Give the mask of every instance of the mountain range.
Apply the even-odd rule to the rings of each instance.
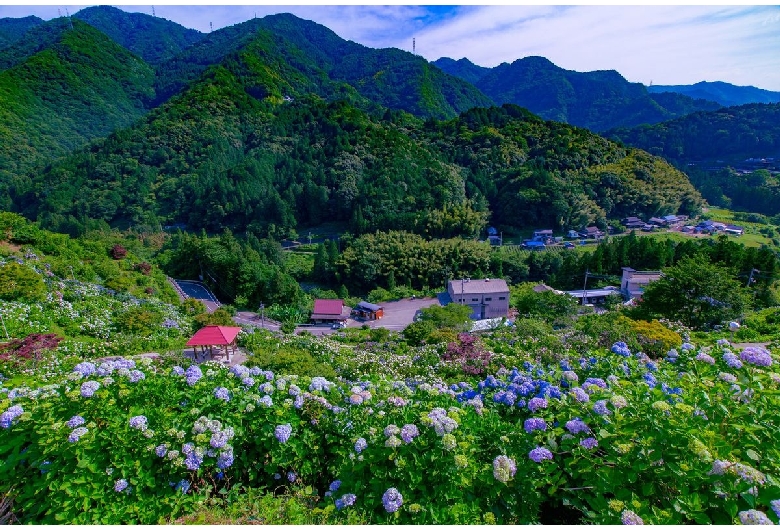
[[[578,73],[562,70],[543,58],[526,58],[488,70],[463,61],[429,63],[419,56],[394,49],[373,49],[344,40],[325,27],[290,15],[271,15],[202,35],[165,20],[108,7],[95,7],[49,22],[32,19],[23,23],[0,19],[0,147],[0,207],[22,212],[60,230],[76,232],[91,226],[126,226],[178,223],[214,231],[227,227],[278,237],[326,221],[342,221],[357,233],[393,227],[432,235],[473,234],[487,221],[506,226],[538,225],[576,227],[622,216],[696,212],[702,199],[682,174],[660,158],[612,142],[563,121],[597,130],[655,121],[701,108],[718,108],[718,104],[672,94],[653,94],[613,72]],[[516,106],[522,95],[537,98],[544,108],[535,115]]]

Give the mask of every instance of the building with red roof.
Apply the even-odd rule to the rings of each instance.
[[[351,313],[351,307],[345,306],[342,299],[315,299],[311,318],[312,323],[328,323],[345,322]]]
[[[201,358],[205,360],[207,352],[213,360],[215,355],[225,355],[229,363],[231,353],[235,354],[237,350],[236,341],[237,337],[241,330],[241,327],[210,325],[197,331],[187,343],[187,347],[193,347],[195,356],[200,346]]]

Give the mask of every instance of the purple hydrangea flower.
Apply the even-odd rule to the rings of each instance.
[[[174,366],[171,371],[172,376],[173,375],[179,376],[183,376],[186,374],[185,373],[184,369],[180,366]]]
[[[586,423],[579,419],[580,418],[576,418],[567,422],[566,422],[565,426],[568,431],[573,434],[584,432],[589,432],[590,430]]]
[[[84,427],[78,427],[71,432],[68,438],[69,443],[74,443],[78,442],[80,438],[88,432],[88,429]]]
[[[213,433],[211,437],[210,442],[211,447],[218,449],[223,447],[228,443],[229,438],[226,432],[222,431]]]
[[[289,471],[287,474],[287,478],[289,482],[293,482],[296,480],[297,476],[293,471]]]
[[[714,365],[715,361],[713,357],[708,354],[703,352],[699,352],[694,359],[700,361],[705,362],[708,364]]]
[[[634,512],[630,510],[624,510],[621,515],[621,520],[624,525],[644,525],[643,519]]]
[[[155,449],[155,452],[158,457],[165,457],[168,451],[167,447],[163,444],[160,444],[162,445],[158,445]]]
[[[131,383],[135,383],[143,379],[145,379],[145,375],[142,371],[138,370],[132,370],[128,376],[129,380]]]
[[[116,479],[114,486],[114,490],[117,492],[121,492],[125,490],[128,486],[128,481],[125,479],[118,479],[117,481]]]
[[[355,451],[359,454],[364,450],[367,448],[367,443],[365,439],[361,437],[355,443],[354,447]]]
[[[517,469],[515,461],[505,455],[498,455],[493,462],[493,474],[495,479],[503,483],[506,483],[514,477]]]
[[[214,397],[218,399],[226,401],[230,401],[230,395],[228,389],[224,387],[217,387],[214,391]]]
[[[766,514],[758,510],[752,509],[743,511],[738,514],[741,524],[746,525],[770,525],[774,524],[766,515]]]
[[[401,506],[403,502],[403,498],[400,492],[395,488],[390,488],[382,495],[382,502],[385,509],[388,513],[393,513],[397,511]]]
[[[329,491],[333,492],[337,491],[340,487],[342,482],[340,480],[336,480],[331,483],[329,487]]]
[[[79,415],[75,415],[69,420],[66,423],[67,426],[72,429],[82,425],[85,423],[85,419]]]
[[[142,430],[146,430],[148,426],[146,417],[142,415],[132,417],[129,421],[129,426],[132,428]]]
[[[186,457],[184,461],[185,466],[190,470],[195,470],[199,469],[203,461],[203,456],[199,454],[195,451],[191,451]]]
[[[12,422],[24,412],[22,407],[19,405],[13,405],[1,414],[0,415],[0,427],[5,428],[10,428]]]
[[[96,381],[88,381],[83,383],[81,387],[80,392],[82,397],[86,397],[88,398],[93,396],[96,391],[100,388],[100,383]]]
[[[258,400],[258,404],[261,404],[269,408],[273,406],[273,402],[271,397],[269,395],[265,395],[260,399]]]
[[[598,446],[598,443],[596,439],[592,437],[588,437],[590,438],[583,439],[580,443],[581,446],[589,450],[594,448]]]
[[[227,451],[223,451],[219,456],[216,464],[217,468],[222,470],[226,469],[232,465],[234,461],[234,456],[231,447],[231,449]]]
[[[722,357],[723,361],[731,368],[738,369],[742,368],[743,364],[741,360],[739,359],[737,355],[730,351],[724,353]]]
[[[204,376],[200,368],[196,365],[192,365],[188,367],[184,374],[186,378],[187,385],[193,386]]]
[[[290,437],[292,433],[292,426],[288,423],[289,424],[279,425],[275,428],[274,434],[277,439],[280,443],[286,443]]]
[[[547,422],[544,419],[535,417],[524,420],[524,428],[527,433],[537,430],[545,431],[547,427]]]
[[[767,367],[772,365],[772,360],[770,352],[765,347],[748,346],[740,354],[740,359],[745,362],[757,366]]]
[[[778,517],[780,517],[780,499],[776,500],[774,500],[770,502],[770,506],[771,508]]]
[[[400,437],[406,444],[410,443],[413,439],[419,435],[419,431],[415,424],[407,424],[400,430]]]
[[[543,408],[547,408],[548,404],[547,399],[541,398],[537,397],[530,399],[528,403],[528,407],[531,412],[535,412],[535,411]]]
[[[549,460],[553,458],[552,454],[547,448],[541,447],[537,447],[529,452],[528,457],[535,462],[539,463],[545,460]]]
[[[73,367],[73,372],[78,372],[83,377],[87,377],[95,373],[97,368],[94,363],[88,362],[82,362]]]
[[[689,351],[695,349],[695,346],[692,344],[688,342],[686,342],[682,344],[681,349],[684,351]]]
[[[340,510],[346,507],[354,505],[356,498],[356,494],[349,493],[344,495],[339,499],[335,499],[335,505],[338,510]]]
[[[583,389],[579,387],[574,387],[571,392],[574,396],[575,399],[579,402],[588,402],[590,398],[589,397],[589,396]]]
[[[606,415],[610,413],[607,407],[607,400],[598,400],[593,406],[593,411],[597,414],[602,415]]]

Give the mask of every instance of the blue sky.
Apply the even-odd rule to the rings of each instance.
[[[320,5],[221,5],[154,5],[155,15],[207,33],[211,22],[216,29],[273,13],[288,12],[327,26],[343,38],[376,48],[393,47],[411,51],[414,37],[418,54],[431,61],[444,56],[459,59],[465,57],[479,65],[490,67],[532,55],[544,56],[562,68],[579,71],[616,70],[630,81],[656,85],[691,84],[700,81],[720,81],[780,91],[780,6],[656,5],[633,6],[559,5],[473,5],[441,6],[344,4],[336,6]],[[48,5],[28,6],[0,4],[0,17],[19,17],[33,14],[48,20],[67,10],[72,14],[85,6]],[[152,5],[116,5],[121,9],[152,14]]]

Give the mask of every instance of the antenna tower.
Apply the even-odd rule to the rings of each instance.
[[[153,17],[157,17],[156,16],[155,10],[153,5],[152,7],[152,11]]]
[[[69,21],[70,29],[74,29],[73,28],[72,20],[69,14],[69,12],[67,8],[65,8],[67,17],[68,17]]]
[[[208,23],[210,24],[210,31],[213,31],[213,24],[212,22]]]
[[[413,39],[413,54],[417,55],[416,54],[416,41],[414,37]]]

